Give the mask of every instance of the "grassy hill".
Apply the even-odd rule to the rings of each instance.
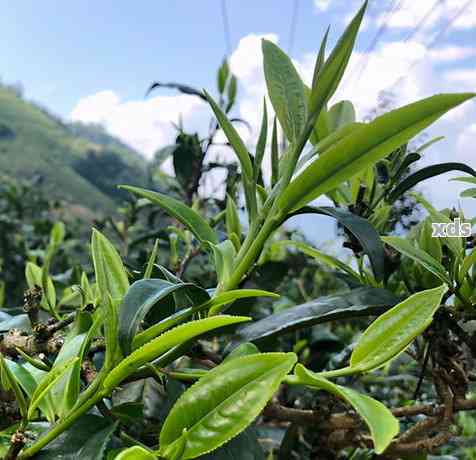
[[[136,152],[97,127],[78,124],[67,124],[35,105],[22,99],[14,89],[0,86],[0,173],[16,178],[41,177],[41,185],[49,195],[88,208],[94,212],[111,212],[115,207],[114,201],[121,196],[115,186],[119,183],[132,183],[136,185],[145,185],[146,179],[145,160]]]

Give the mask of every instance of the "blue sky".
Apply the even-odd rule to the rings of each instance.
[[[170,123],[182,115],[186,129],[204,131],[211,111],[203,103],[190,97],[161,91],[144,101],[144,91],[153,80],[185,82],[200,88],[215,89],[215,71],[227,50],[223,27],[220,0],[187,1],[183,0],[101,1],[21,0],[2,4],[0,53],[4,66],[0,73],[3,80],[9,82],[22,81],[27,97],[39,102],[65,118],[99,123],[149,157],[157,148],[172,141],[174,133]],[[438,92],[476,91],[476,0],[370,0],[369,10],[344,82],[334,99],[353,99],[361,118],[376,105],[381,90],[391,88],[395,91],[395,105],[401,105]],[[316,52],[325,28],[331,23],[331,46],[362,2],[358,0],[226,0],[231,40],[230,65],[240,82],[239,100],[235,112],[257,126],[260,115],[260,105],[265,89],[261,66],[260,41],[264,35],[288,51],[293,10],[297,8],[295,36],[292,57],[305,80],[310,79]],[[437,124],[429,133],[448,136],[446,140],[429,151],[427,162],[464,161],[476,168],[476,102],[469,102]],[[426,185],[427,194],[442,207],[457,204],[458,184],[446,183],[446,176]],[[379,30],[380,34],[375,48],[368,49]],[[355,81],[365,63],[365,72]],[[466,199],[462,206],[471,206]]]

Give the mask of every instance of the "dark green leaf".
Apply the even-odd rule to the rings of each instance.
[[[191,283],[172,283],[168,281],[159,279],[138,280],[131,285],[120,306],[119,315],[119,329],[118,333],[120,346],[125,356],[131,352],[133,339],[141,323],[154,305],[167,296],[178,291],[185,291],[193,299],[195,304],[201,304],[205,302],[210,298],[207,292],[203,289]]]
[[[317,324],[336,320],[378,315],[384,312],[397,303],[398,299],[390,292],[379,288],[363,287],[339,294],[324,297],[299,305],[295,306],[269,316],[263,319],[238,328],[234,338],[235,345],[245,342],[256,342],[262,339],[282,335],[297,330],[311,327]]]
[[[379,235],[373,226],[365,219],[346,210],[330,207],[312,207],[308,206],[298,210],[292,215],[301,214],[317,214],[326,215],[334,218],[352,234],[356,237],[362,247],[363,251],[369,258],[375,278],[380,281],[383,277],[384,271],[384,250]]]
[[[469,166],[462,163],[451,162],[449,163],[444,163],[428,166],[408,176],[393,189],[388,198],[389,203],[396,200],[406,192],[419,183],[425,180],[447,172],[457,170],[465,172],[476,177],[476,171]]]
[[[85,415],[78,419],[70,429],[59,436],[38,453],[34,458],[40,460],[98,460],[103,459],[106,449],[117,426],[118,425],[105,418],[94,415]]]

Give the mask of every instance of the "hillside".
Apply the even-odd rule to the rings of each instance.
[[[17,178],[31,178],[40,176],[42,186],[49,195],[88,208],[94,212],[111,212],[115,207],[114,201],[122,194],[115,186],[119,183],[132,183],[136,185],[145,185],[146,177],[145,161],[138,153],[97,127],[78,124],[67,124],[35,105],[23,99],[11,88],[1,86],[0,91],[0,170],[3,174]]]

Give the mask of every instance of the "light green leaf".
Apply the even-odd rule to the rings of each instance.
[[[268,117],[267,113],[266,98],[263,101],[263,113],[260,131],[256,148],[256,152],[254,162],[254,181],[257,182],[261,169],[262,162],[264,157],[267,139],[268,123]]]
[[[309,111],[312,117],[316,119],[321,111],[325,106],[335,92],[343,76],[353,49],[360,25],[367,6],[367,0],[363,5],[355,16],[342,35],[328,58],[323,65],[316,78],[314,79],[309,102]]]
[[[91,243],[91,248],[96,280],[103,303],[109,294],[113,300],[121,300],[129,288],[129,283],[126,271],[119,255],[115,248],[108,240],[108,239],[97,230],[93,228]]]
[[[178,400],[170,412],[162,428],[160,435],[160,455],[170,459],[178,444],[183,442],[185,429],[186,435],[182,458],[184,460],[198,457],[219,447],[240,433],[256,418],[276,391],[284,378],[293,367],[297,359],[294,353],[268,353],[238,357],[222,364],[210,371],[184,393]]]
[[[28,410],[28,419],[31,420],[32,419],[37,408],[42,401],[48,394],[50,390],[61,378],[68,370],[72,366],[80,359],[75,357],[48,372],[45,376],[40,382],[36,388],[31,398],[30,404]]]
[[[289,141],[294,142],[303,131],[307,117],[307,106],[304,89],[304,85],[290,58],[276,45],[270,41],[263,39],[262,45],[264,72],[267,86],[268,94],[277,117]]]
[[[159,245],[159,239],[156,239],[146,267],[144,274],[143,279],[147,279],[151,278],[154,266],[155,263],[157,258]]]
[[[303,365],[299,364],[295,368],[295,373],[301,383],[317,389],[321,389],[333,394],[351,405],[354,409],[364,420],[370,430],[374,444],[375,452],[379,454],[383,453],[388,446],[399,432],[399,422],[387,408],[380,402],[368,396],[359,393],[351,389],[340,386],[333,383],[319,375],[306,369]]]
[[[267,291],[255,289],[239,289],[237,290],[232,290],[224,292],[211,299],[204,308],[209,308],[209,316],[210,316],[225,312],[226,308],[220,308],[231,303],[239,299],[257,297],[264,297],[279,298],[281,295]]]
[[[319,374],[325,377],[334,377],[369,371],[382,366],[405,350],[411,342],[431,324],[434,314],[439,307],[443,296],[448,288],[444,284],[439,287],[419,292],[409,297],[377,318],[366,330],[362,335],[352,353],[349,367]]]
[[[137,349],[118,364],[107,376],[103,383],[104,388],[113,390],[122,380],[145,364],[156,359],[174,347],[212,330],[226,326],[251,320],[247,317],[222,315],[189,322],[168,331]]]
[[[0,352],[0,387],[8,391],[12,391],[15,396],[15,399],[18,405],[22,418],[26,418],[27,414],[27,404],[26,399],[22,391],[15,375],[10,369],[5,360],[2,354]]]
[[[227,291],[201,304],[196,305],[192,307],[180,310],[175,314],[155,324],[149,328],[135,336],[133,342],[133,349],[138,348],[169,329],[183,322],[194,314],[209,309],[209,316],[216,315],[225,311],[227,309],[221,307],[226,306],[239,299],[264,296],[278,298],[280,295],[266,291],[250,289],[235,290]]]
[[[329,129],[333,132],[344,127],[349,125],[355,123],[356,119],[355,109],[352,103],[348,100],[344,100],[334,105],[328,110],[327,115]]]
[[[227,233],[229,237],[234,233],[240,240],[242,233],[241,228],[241,224],[239,218],[238,211],[235,202],[231,196],[227,195],[226,216],[226,221],[225,219],[226,225]],[[235,248],[238,250],[240,248]]]
[[[218,243],[218,239],[215,233],[206,220],[193,210],[181,202],[164,194],[135,187],[127,186],[121,186],[120,188],[130,191],[130,192],[147,199],[153,203],[158,205],[184,225],[193,233],[200,242],[210,242],[214,244]]]
[[[139,446],[133,446],[121,452],[114,460],[155,460],[158,458],[150,452]]]
[[[212,247],[214,255],[215,267],[217,273],[217,277],[220,284],[223,285],[227,283],[231,276],[236,256],[236,250],[234,245],[230,240],[226,240],[216,245],[213,245]]]
[[[312,163],[288,185],[278,201],[279,206],[283,212],[288,212],[299,208],[322,195],[332,190],[361,171],[366,169],[408,141],[443,115],[449,110],[475,96],[471,93],[464,94],[440,94],[389,112],[377,118],[371,122],[353,131],[336,144],[327,150],[326,154],[319,157]]]
[[[410,258],[423,266],[429,271],[435,275],[446,284],[451,285],[451,281],[443,265],[426,252],[416,247],[407,239],[396,237],[382,237],[383,241],[404,255]]]
[[[476,250],[473,250],[470,254],[465,257],[459,271],[459,275],[458,278],[459,282],[463,282],[464,278],[471,268],[476,262]]]

